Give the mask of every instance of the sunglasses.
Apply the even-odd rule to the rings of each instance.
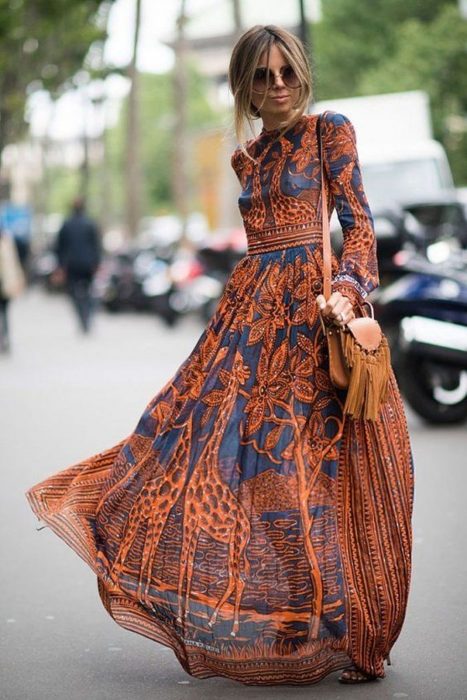
[[[254,91],[260,93],[266,91],[275,84],[275,75],[271,69],[264,67],[260,67],[255,70],[253,77],[252,87]],[[279,74],[284,85],[290,88],[296,88],[300,87],[300,81],[292,66],[286,65],[280,69]]]

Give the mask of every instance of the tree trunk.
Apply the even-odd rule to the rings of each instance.
[[[181,220],[181,245],[187,245],[187,238],[188,195],[189,183],[187,168],[187,151],[188,147],[187,128],[187,89],[188,85],[186,65],[187,48],[185,34],[185,26],[187,18],[185,12],[186,0],[181,0],[180,13],[177,22],[178,29],[175,50],[175,62],[173,78],[174,114],[175,112],[173,157],[172,164],[172,190],[177,213]]]
[[[241,7],[240,0],[232,0],[232,5],[234,24],[234,31],[236,38],[242,33],[243,29],[243,25],[241,11]]]
[[[101,191],[101,200],[102,204],[101,211],[101,223],[103,231],[107,232],[114,223],[114,201],[112,189],[112,184],[110,170],[110,164],[107,129],[103,131],[102,138],[102,157],[101,172],[102,176]]]
[[[127,74],[131,81],[131,85],[128,100],[126,147],[126,226],[127,233],[131,238],[136,235],[141,214],[142,180],[140,152],[139,85],[139,76],[137,68],[137,54],[139,38],[142,0],[135,0],[135,24],[133,40],[133,51]]]
[[[8,113],[6,110],[0,109],[0,165],[1,161],[2,154],[4,149],[7,144],[7,138],[8,126],[7,128],[8,120]]]
[[[89,163],[89,140],[87,131],[88,113],[88,99],[84,86],[82,89],[81,96],[83,115],[81,140],[82,150],[82,159],[80,169],[80,195],[86,200],[87,200],[89,193],[90,168]]]
[[[306,16],[305,4],[305,0],[299,0],[300,33],[300,38],[305,48],[310,64],[312,74],[314,73],[313,56],[313,41],[310,26]],[[313,92],[309,106],[310,111],[311,110],[315,101]]]
[[[306,49],[308,50],[308,29],[305,9],[304,0],[299,0],[299,6],[300,28],[300,38]]]

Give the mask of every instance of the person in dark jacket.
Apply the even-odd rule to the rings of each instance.
[[[56,248],[59,265],[65,276],[68,290],[79,318],[80,326],[85,334],[89,331],[93,305],[91,292],[93,279],[101,259],[101,245],[99,232],[95,223],[85,214],[85,203],[83,198],[79,197],[73,201],[71,216],[65,220],[58,234]]]

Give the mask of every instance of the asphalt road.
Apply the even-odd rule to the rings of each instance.
[[[384,680],[360,686],[342,686],[334,673],[316,686],[249,687],[220,677],[198,681],[185,673],[171,650],[120,628],[105,612],[97,593],[95,576],[69,547],[47,528],[37,532],[37,524],[23,493],[31,485],[60,469],[114,444],[131,432],[146,404],[190,352],[203,328],[195,319],[186,320],[174,331],[167,331],[160,322],[146,315],[99,315],[92,337],[80,337],[66,299],[33,291],[14,303],[11,316],[13,351],[10,357],[0,357],[0,422],[1,476],[0,499],[1,539],[1,666],[0,697],[6,700],[169,700],[207,698],[308,698],[409,698],[413,700],[467,700],[467,567],[466,546],[467,428],[463,427],[434,429],[424,425],[409,412],[416,468],[416,488],[414,522],[414,570],[405,626],[391,654],[393,663]]]

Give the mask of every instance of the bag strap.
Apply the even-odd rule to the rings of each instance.
[[[318,154],[320,162],[321,194],[322,226],[323,258],[323,293],[326,300],[328,300],[331,294],[332,288],[331,246],[331,242],[329,222],[325,176],[323,158],[323,152],[321,128],[321,113],[318,117],[316,126],[317,134]]]

